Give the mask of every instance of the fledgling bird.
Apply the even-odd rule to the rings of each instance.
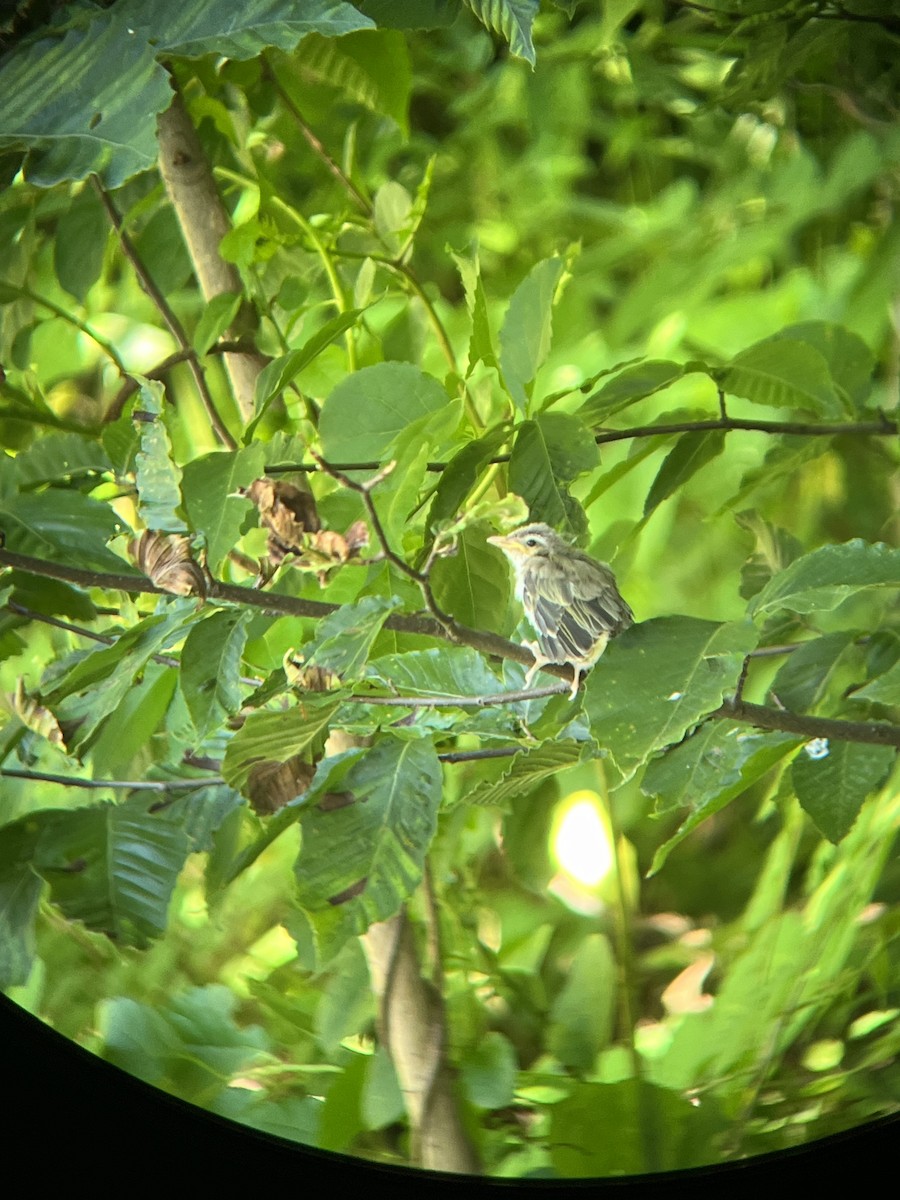
[[[620,594],[613,573],[609,567],[574,547],[545,523],[531,523],[502,536],[491,536],[486,540],[501,549],[513,565],[516,578],[516,596],[522,601],[526,616],[538,635],[537,641],[523,643],[533,653],[535,661],[526,674],[525,682],[528,686],[538,670],[547,664],[570,664],[574,673],[570,696],[575,697],[582,676],[601,656],[610,638],[627,629],[634,621],[632,610]]]

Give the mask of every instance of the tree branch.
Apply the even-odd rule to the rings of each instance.
[[[725,702],[706,719],[725,719],[747,723],[757,728],[798,734],[810,740],[819,738],[823,739],[900,747],[900,727],[882,722],[857,722],[845,720],[795,714],[783,709],[770,708],[735,698]]]
[[[221,777],[212,777],[205,779],[158,781],[112,780],[97,780],[38,771],[7,768],[0,768],[0,776],[55,783],[70,787],[84,789],[97,789],[144,790],[163,792],[178,790],[195,790],[212,785],[221,784],[225,782]]]
[[[142,289],[154,304],[168,329],[185,355],[203,405],[211,424],[219,439],[228,449],[236,449],[237,444],[218,414],[197,354],[191,345],[182,325],[141,259],[132,240],[125,230],[123,221],[111,198],[96,175],[92,179],[93,185],[118,236],[123,253],[135,271]]]
[[[172,106],[158,117],[158,137],[160,152],[160,168],[166,188],[179,222],[204,298],[208,300],[224,292],[243,293],[242,281],[236,267],[221,257],[218,245],[231,227],[229,216],[221,200],[208,162],[180,95],[176,92]],[[263,361],[257,354],[225,354],[225,364],[237,404],[244,420],[249,420],[254,411],[255,385]]]
[[[686,434],[701,433],[713,430],[761,432],[765,433],[825,437],[849,434],[880,436],[896,436],[900,431],[900,422],[880,412],[879,420],[822,424],[802,422],[783,422],[723,417],[700,421],[638,426],[625,429],[598,431],[594,438],[596,444],[601,445],[620,441],[681,433]],[[309,473],[322,468],[315,464],[303,463],[279,463],[266,465],[266,474],[273,475],[295,472]],[[338,462],[329,464],[331,471],[378,471],[384,465],[376,460],[355,462]],[[426,464],[428,472],[439,473],[447,469],[447,462],[431,461]],[[487,460],[491,465],[509,462],[510,454],[502,454]]]
[[[705,718],[740,721],[759,728],[795,733],[810,739],[818,737],[900,747],[900,727],[884,723],[848,721],[811,716],[803,716],[738,700],[729,700]],[[471,647],[484,654],[512,660],[530,667],[534,656],[524,647],[494,634],[453,623],[451,632],[432,614],[390,614],[384,622],[384,628],[427,636]],[[169,595],[143,575],[101,573],[44,561],[0,548],[0,563],[32,574],[85,586],[138,594]],[[221,582],[210,578],[207,590],[207,598],[246,606],[280,615],[320,619],[338,610],[339,605],[302,599]],[[540,669],[559,678],[572,681],[571,667],[549,664]]]

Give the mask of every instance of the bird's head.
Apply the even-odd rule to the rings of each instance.
[[[492,536],[485,539],[490,543],[497,546],[515,564],[520,564],[537,557],[545,557],[567,549],[568,545],[561,536],[544,523],[530,523],[512,531],[508,534]]]

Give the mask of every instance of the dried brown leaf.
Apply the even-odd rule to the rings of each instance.
[[[129,550],[137,566],[158,587],[173,594],[184,596],[193,595],[206,596],[206,578],[202,568],[191,556],[190,538],[179,534],[167,534],[147,530],[130,543]]]
[[[307,790],[315,772],[315,767],[298,756],[294,756],[284,762],[269,760],[256,763],[251,769],[248,779],[247,790],[251,806],[257,814],[263,816],[273,814]]]

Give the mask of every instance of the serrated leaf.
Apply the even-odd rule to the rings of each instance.
[[[526,411],[530,397],[530,386],[549,352],[552,334],[552,307],[556,289],[564,269],[564,259],[556,257],[539,262],[518,286],[512,296],[500,332],[500,365],[506,387],[520,411]]]
[[[106,542],[124,529],[123,523],[109,506],[75,491],[50,488],[39,493],[12,493],[0,499],[0,528],[4,533],[6,549],[22,554],[84,569],[130,575],[138,574],[130,564],[107,548]]]
[[[247,635],[247,625],[250,613],[226,610],[214,613],[195,624],[188,634],[181,652],[180,680],[183,693],[193,722],[201,739],[224,722],[226,718],[236,712],[241,702],[241,690],[238,678],[241,658]]]
[[[492,458],[499,452],[500,448],[509,435],[505,426],[488,431],[480,437],[467,443],[450,459],[440,477],[430,509],[427,524],[432,530],[438,523],[456,516],[465,499]]]
[[[237,542],[247,514],[247,502],[233,493],[265,474],[265,447],[260,443],[255,443],[236,451],[212,452],[185,465],[182,480],[185,509],[194,530],[203,534],[206,540],[208,567],[215,574]]]
[[[485,538],[491,531],[489,526],[475,525],[464,529],[457,540],[456,553],[452,556],[438,559],[432,568],[431,581],[437,603],[463,624],[504,634],[510,630],[509,607],[510,594],[504,557],[487,544]]]
[[[762,777],[796,748],[803,740],[792,735],[775,732],[759,732],[738,722],[716,721],[701,726],[699,730],[661,756],[650,761],[641,780],[641,792],[656,800],[656,812],[663,813],[679,807],[689,809],[688,814],[674,835],[656,850],[649,875],[659,871],[674,848],[701,822],[724,807]]]
[[[433,745],[424,738],[406,742],[384,737],[355,760],[339,781],[343,803],[328,802],[335,786],[329,772],[316,779],[306,795],[302,813],[303,842],[296,868],[298,902],[311,913],[338,907],[349,927],[361,934],[371,923],[391,917],[420,882],[425,856],[435,832],[441,796],[441,769]]]
[[[324,458],[337,462],[378,460],[383,456],[393,440],[415,420],[433,415],[453,403],[440,383],[433,377],[409,363],[387,362],[363,368],[341,381],[326,399],[320,416],[319,429]]]
[[[244,442],[249,446],[257,426],[272,402],[290,384],[330,345],[346,332],[357,324],[368,305],[337,314],[306,340],[303,346],[273,360],[265,366],[258,376],[256,386],[255,415],[248,425],[244,435]]]
[[[344,605],[318,623],[315,637],[300,648],[299,653],[305,666],[317,667],[334,673],[342,678],[354,678],[362,673],[371,647],[387,618],[401,603],[396,597],[367,596],[355,603]]]
[[[866,798],[885,781],[896,756],[896,750],[892,747],[817,739],[809,744],[795,757],[791,771],[791,777],[798,800],[825,837],[836,844],[850,831]]]
[[[467,376],[471,374],[477,363],[482,360],[488,366],[498,367],[489,318],[486,295],[480,272],[480,266],[477,249],[473,249],[469,255],[450,252],[453,259],[460,273],[464,288],[467,307],[471,321],[471,330],[468,349]]]
[[[597,448],[590,434],[577,418],[562,414],[549,414],[518,424],[509,464],[509,489],[523,498],[528,506],[531,520],[545,522],[576,539],[580,538],[588,527],[582,508],[568,491],[568,484],[582,471],[597,462]]]
[[[256,763],[267,761],[283,762],[306,749],[324,733],[337,707],[337,702],[328,699],[314,700],[305,696],[303,702],[283,712],[251,713],[229,743],[222,764],[222,776],[229,785],[241,791],[245,788],[251,770]]]
[[[190,847],[185,833],[147,810],[146,800],[131,799],[120,805],[109,804],[68,812],[48,811],[31,817],[40,825],[33,866],[50,884],[52,898],[69,920],[81,920],[89,929],[103,932],[125,945],[142,946],[165,930],[169,900]]]
[[[383,682],[396,692],[414,696],[446,697],[449,704],[455,696],[469,697],[496,693],[502,690],[501,680],[488,667],[483,655],[468,647],[449,646],[383,656],[369,661],[366,678]]]
[[[301,8],[292,0],[250,0],[237,9],[230,7],[223,9],[217,0],[195,0],[187,7],[176,0],[165,0],[152,11],[152,26],[149,30],[146,6],[142,0],[129,0],[124,6],[136,28],[141,22],[162,50],[188,58],[199,57],[212,53],[239,60],[255,57],[271,45],[290,52],[304,36],[332,38],[372,27],[372,22],[343,0],[305,0]]]
[[[779,335],[759,342],[738,354],[717,376],[725,393],[742,397],[763,405],[804,409],[826,417],[841,416],[842,407],[834,386],[826,359],[819,351],[809,344]]]
[[[42,483],[56,482],[88,474],[99,474],[112,471],[113,466],[103,447],[97,440],[80,434],[59,432],[47,434],[16,455],[14,462],[14,470],[20,486],[27,487]]]
[[[138,376],[140,386],[139,407],[135,409],[134,416],[140,439],[140,448],[135,457],[135,471],[139,513],[147,529],[161,532],[180,533],[188,529],[182,516],[181,469],[175,461],[169,436],[162,419],[165,391],[161,383]]]
[[[778,337],[798,340],[816,349],[826,361],[833,382],[847,412],[860,412],[870,391],[875,364],[872,352],[861,337],[840,325],[824,321],[808,321],[789,326],[779,331]]]
[[[122,633],[112,645],[84,654],[72,667],[61,674],[53,673],[41,686],[42,697],[62,721],[77,725],[67,742],[69,749],[85,746],[106,718],[115,711],[135,685],[136,678],[152,657],[181,636],[184,626],[195,618],[193,606],[173,605],[167,613],[146,618]]]
[[[671,385],[685,375],[685,367],[681,364],[664,360],[647,360],[636,365],[627,367],[588,398],[578,411],[579,418],[590,427],[600,426],[610,416],[647,397]]]
[[[465,0],[466,4],[486,27],[500,34],[506,39],[513,54],[528,61],[533,67],[536,61],[534,47],[532,40],[532,27],[539,8],[539,0]]]
[[[723,451],[725,444],[725,431],[714,430],[698,434],[682,435],[664,460],[650,488],[644,504],[644,517],[648,516],[659,504],[681,488],[695,474]]]
[[[824,546],[796,560],[785,570],[776,575],[750,603],[748,610],[751,616],[761,617],[783,608],[800,613],[832,610],[850,596],[868,588],[900,586],[900,551],[881,543],[868,543],[859,538],[843,544]]]
[[[680,741],[684,735],[703,716],[717,709],[726,695],[734,692],[746,654],[756,646],[757,635],[751,623],[723,624],[678,616],[642,622],[613,640],[586,680],[584,706],[594,738],[613,758],[626,780],[653,752]]]
[[[534,748],[525,748],[512,759],[511,764],[498,779],[482,783],[464,799],[466,803],[482,806],[505,806],[517,796],[530,792],[541,783],[557,774],[562,770],[581,761],[586,752],[585,743],[572,740],[549,740]]]
[[[28,817],[0,829],[0,982],[3,988],[25,985],[30,973],[35,953],[35,935],[34,924],[44,883],[31,864],[37,831]]]

